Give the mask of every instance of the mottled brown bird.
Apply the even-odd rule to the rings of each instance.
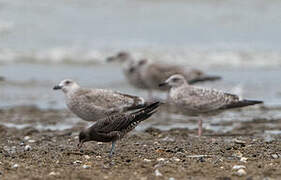
[[[173,104],[180,110],[185,114],[192,116],[210,115],[219,113],[225,110],[230,109],[243,107],[263,103],[262,101],[251,100],[241,99],[236,95],[228,93],[213,89],[202,88],[189,85],[185,79],[182,75],[177,74],[170,77],[163,83],[159,84],[159,86],[166,86],[170,87],[169,96],[169,101]],[[202,120],[203,119],[199,118],[198,125],[198,135],[201,136],[202,132]]]
[[[79,142],[78,147],[81,148],[83,144],[84,143],[88,141],[108,142],[112,142],[112,146],[109,156],[110,154],[110,158],[114,152],[115,146],[116,141],[124,137],[124,135],[135,128],[140,122],[145,120],[150,117],[153,113],[155,113],[160,104],[160,102],[155,102],[140,110],[136,112],[130,113],[131,114],[121,113],[115,114],[99,120],[93,125],[79,133]]]

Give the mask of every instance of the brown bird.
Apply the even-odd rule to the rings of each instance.
[[[131,114],[122,113],[118,113],[99,120],[93,125],[90,127],[82,131],[79,135],[79,141],[78,148],[81,148],[83,144],[84,143],[88,141],[108,142],[112,142],[112,147],[109,155],[111,158],[113,154],[115,149],[115,145],[116,141],[124,137],[125,133],[126,134],[135,128],[140,122],[145,120],[149,118],[151,115],[155,113],[160,104],[160,102],[155,102],[136,112],[130,113]]]
[[[185,114],[191,116],[201,116],[205,115],[206,116],[216,114],[228,109],[239,108],[252,105],[264,103],[262,101],[254,100],[241,99],[236,95],[228,93],[214,89],[210,89],[197,87],[190,85],[188,83],[182,75],[177,74],[170,77],[164,82],[158,85],[161,86],[165,86],[170,87],[169,96],[169,101],[173,104],[181,111]],[[199,118],[198,125],[198,136],[201,136],[202,132],[202,120],[203,119]]]

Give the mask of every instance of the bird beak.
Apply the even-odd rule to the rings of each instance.
[[[62,89],[62,86],[58,85],[57,85],[53,87],[53,90],[57,90]]]
[[[161,87],[164,87],[168,85],[168,83],[166,82],[162,82],[164,83],[161,83],[157,86]]]

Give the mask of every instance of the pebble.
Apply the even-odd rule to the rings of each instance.
[[[91,158],[89,155],[85,155],[84,157],[87,161],[88,160]]]
[[[36,141],[32,139],[28,140],[29,143],[35,143]]]
[[[20,146],[24,146],[25,144],[26,143],[22,142],[21,141]]]
[[[84,164],[82,167],[85,169],[88,169],[92,166]]]
[[[77,160],[72,163],[74,164],[81,164],[83,162],[79,160]]]
[[[20,166],[17,164],[15,164],[11,167],[14,169],[18,168]]]
[[[247,168],[243,165],[234,165],[232,169],[233,170],[245,169]]]
[[[171,177],[167,180],[175,180],[175,178],[173,177]]]
[[[59,175],[59,172],[55,172],[53,171],[49,173],[49,176],[55,176]]]
[[[104,144],[101,142],[96,143],[99,145],[100,145]]]
[[[246,163],[248,159],[249,158],[243,157],[242,158],[241,156],[240,161]]]
[[[163,176],[161,172],[157,169],[155,171],[155,176]]]
[[[142,161],[147,162],[151,162],[151,160],[149,159],[145,159]]]
[[[243,155],[240,151],[236,151],[238,152],[235,152],[232,156],[240,158],[244,156]]]
[[[237,139],[236,140],[235,138],[234,143],[239,144],[246,144],[246,141],[241,140]]]
[[[243,176],[248,174],[247,173],[244,169],[239,169],[235,174],[235,175],[239,176]]]
[[[96,156],[97,159],[101,159],[103,157],[99,156]]]
[[[32,137],[29,136],[25,136],[24,139],[25,140],[27,141],[28,140]]]
[[[158,162],[163,161],[165,161],[165,159],[163,158],[158,158],[157,160]]]
[[[176,157],[173,157],[172,160],[178,162],[180,161],[180,159]]]
[[[26,145],[24,148],[25,151],[30,151],[32,149],[30,145]]]
[[[273,159],[278,159],[279,158],[278,154],[273,154],[271,155]]]

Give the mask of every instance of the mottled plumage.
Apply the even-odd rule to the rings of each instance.
[[[146,103],[143,98],[126,94],[123,94],[119,92],[110,90],[102,89],[89,89],[81,88],[78,84],[71,80],[64,80],[57,86],[53,89],[62,89],[65,95],[66,103],[69,109],[75,114],[79,117],[87,121],[96,121],[109,115],[120,112],[126,112],[132,110],[138,109],[144,107]]]
[[[188,84],[185,79],[182,75],[173,75],[160,85],[166,85],[171,88],[169,94],[169,100],[174,104],[184,113],[188,115],[198,115],[211,114],[218,113],[224,110],[229,109],[247,106],[262,103],[262,101],[248,100],[241,99],[236,95],[227,93],[213,89],[210,89],[195,87]]]
[[[118,113],[99,120],[93,125],[90,127],[82,131],[79,135],[79,142],[78,147],[81,147],[83,143],[89,141],[108,142],[112,142],[112,149],[110,155],[113,153],[116,140],[121,139],[121,138],[130,131],[134,129],[141,121],[145,120],[150,117],[153,113],[155,113],[157,108],[160,104],[159,102],[155,102],[140,110],[136,112],[128,114],[124,113]]]

